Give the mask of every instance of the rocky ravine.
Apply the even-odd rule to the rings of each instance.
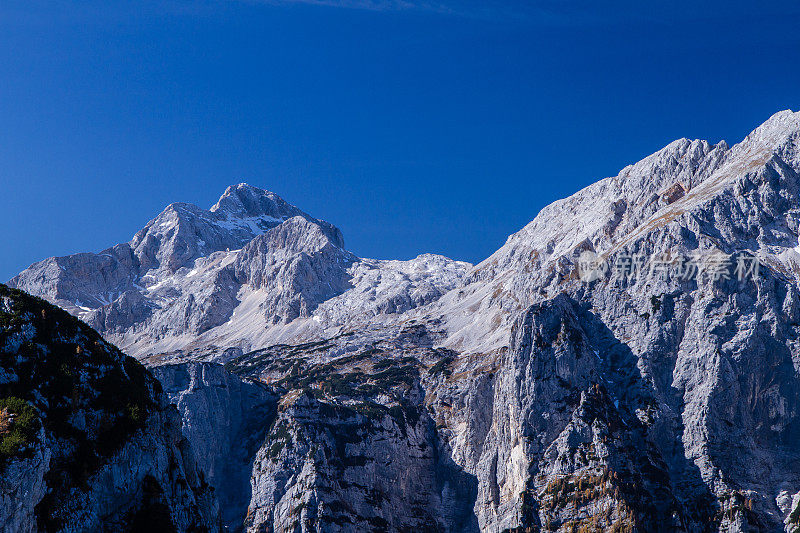
[[[102,256],[57,258],[34,265],[11,282],[44,296],[95,323],[108,338],[127,343],[155,369],[183,414],[187,436],[201,453],[207,471],[230,472],[229,505],[228,525],[254,531],[794,531],[800,529],[800,315],[798,231],[800,219],[800,113],[778,112],[736,146],[681,140],[566,199],[553,203],[488,259],[474,267],[430,255],[407,262],[363,261],[344,251],[333,227],[297,213],[276,215],[224,250],[200,235],[207,248],[164,244],[189,236],[179,215],[173,232],[155,220],[147,229],[172,237],[151,240],[147,253],[134,252],[126,277],[117,276],[122,258],[101,277],[84,266]],[[672,268],[652,273],[614,268],[632,257],[659,258],[730,257],[730,266],[758,259],[759,275],[719,276],[707,269],[689,277]],[[261,211],[241,198],[277,198],[241,185],[229,191],[210,212],[194,211],[217,228],[238,227]],[[589,281],[580,279],[577,256],[588,251],[612,265]],[[125,278],[136,289],[102,302],[100,295]],[[148,310],[115,318],[127,294]],[[250,491],[233,489],[250,472]],[[213,317],[206,330],[194,329],[202,317]],[[225,210],[235,195],[245,208]],[[224,459],[233,445],[236,459]]]

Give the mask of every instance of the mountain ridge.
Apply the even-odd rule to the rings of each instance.
[[[185,347],[195,337],[234,320],[237,307],[240,314],[253,314],[253,305],[265,310],[259,315],[264,327],[276,330],[278,335],[296,318],[307,322],[287,333],[307,339],[319,334],[319,323],[309,320],[318,305],[348,291],[350,278],[365,276],[360,271],[388,266],[399,282],[389,289],[385,302],[373,306],[375,314],[408,307],[454,285],[467,264],[423,255],[409,262],[384,262],[360,259],[345,250],[341,231],[330,223],[312,217],[272,193],[242,183],[228,188],[209,211],[184,203],[170,204],[129,241],[95,254],[82,254],[48,259],[35,264],[11,280],[9,284],[49,298],[102,332],[125,349],[136,353],[139,346],[149,347],[158,339],[165,350]],[[453,276],[432,275],[428,281],[424,265],[412,276],[402,273],[404,265],[419,265],[431,261],[456,266]],[[245,337],[247,327],[232,325],[233,337]],[[341,313],[347,313],[342,306],[334,306]],[[232,338],[224,330],[222,338]]]
[[[345,252],[340,230],[328,223],[311,217],[274,194],[242,183],[228,188],[208,212],[189,204],[171,204],[137,233],[129,244],[119,244],[90,258],[82,254],[51,259],[35,264],[9,282],[58,303],[99,329],[114,335],[112,340],[135,353],[152,344],[164,351],[198,347],[180,336],[185,332],[196,336],[231,321],[235,307],[249,303],[239,311],[246,314],[255,297],[239,291],[249,283],[239,283],[236,276],[214,272],[237,286],[236,294],[211,288],[196,289],[178,287],[178,292],[208,299],[206,305],[226,307],[224,315],[212,317],[192,326],[173,324],[173,333],[162,332],[126,334],[129,329],[142,330],[148,314],[176,297],[158,290],[158,283],[204,258],[223,263],[230,259],[213,254],[242,249],[248,242],[296,216],[319,228],[342,253],[328,259],[334,264],[358,264],[354,255]],[[722,140],[714,146],[703,140],[678,139],[637,163],[624,167],[616,177],[606,178],[544,208],[528,225],[510,236],[502,248],[474,267],[455,261],[463,269],[429,291],[440,296],[464,283],[477,291],[483,279],[501,279],[510,275],[507,266],[498,270],[494,265],[514,264],[513,256],[519,257],[523,248],[528,255],[557,257],[571,262],[577,247],[597,248],[609,245],[613,232],[627,231],[631,240],[667,218],[675,218],[707,196],[717,194],[732,177],[783,152],[800,126],[799,114],[787,110],[776,113],[732,148]],[[347,279],[353,276],[345,266],[331,280],[331,290],[294,288],[310,298],[271,295],[273,315],[264,318],[265,326],[273,327],[270,335],[255,334],[248,336],[243,326],[226,325],[217,336],[208,333],[200,343],[212,345],[249,338],[240,348],[252,349],[266,342],[305,341],[323,337],[351,317],[345,312],[339,320],[326,320],[331,312],[314,315],[314,310],[324,301],[341,310],[343,306],[333,304],[336,297],[348,293]],[[458,333],[458,323],[448,328],[446,345],[484,351],[501,347],[508,333],[510,313],[489,309],[486,325],[500,319],[505,325],[495,334],[487,332],[472,340]],[[63,290],[62,275],[46,262],[55,261],[59,270],[85,270],[73,264],[87,262],[101,271],[103,279],[108,281],[83,291]],[[438,298],[427,297],[410,305],[378,304],[377,309],[397,308],[401,314]],[[553,218],[563,217],[565,208],[574,214],[572,225],[558,225]],[[101,258],[109,257],[124,268],[115,269]],[[374,315],[391,323],[395,317],[380,312]],[[152,296],[136,286],[157,287]],[[598,199],[609,197],[609,208],[598,204]],[[250,277],[238,262],[237,272],[246,278]],[[580,216],[578,210],[594,213],[593,217]],[[213,286],[225,283],[219,279],[208,281]],[[297,268],[306,272],[315,270],[307,265]],[[521,302],[534,302],[529,294]],[[206,225],[223,225],[210,231]],[[510,271],[525,270],[515,264]],[[610,250],[594,250],[603,254],[614,252]],[[183,308],[192,307],[190,302],[183,302]],[[633,218],[631,206],[638,206]],[[443,308],[445,323],[449,313]],[[129,320],[113,318],[121,315]]]

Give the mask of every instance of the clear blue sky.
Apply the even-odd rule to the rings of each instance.
[[[736,142],[775,111],[800,107],[800,6],[795,2],[760,4],[756,9],[737,2],[542,2],[417,0],[275,0],[135,1],[6,0],[0,3],[0,278],[6,280],[32,262],[53,255],[98,250],[128,239],[170,201],[187,201],[209,208],[228,184],[245,181],[274,191],[303,209],[342,228],[348,248],[364,257],[407,258],[428,251],[474,262],[485,258],[548,203],[622,168],[681,136]]]

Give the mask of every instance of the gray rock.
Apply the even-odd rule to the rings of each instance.
[[[210,363],[190,363],[179,365],[165,365],[153,368],[153,373],[161,382],[170,401],[176,405],[183,421],[182,429],[193,448],[198,465],[214,488],[222,511],[223,522],[228,531],[241,531],[251,498],[250,479],[255,453],[263,443],[267,430],[275,416],[277,395],[264,385],[240,379],[224,370],[222,366]]]

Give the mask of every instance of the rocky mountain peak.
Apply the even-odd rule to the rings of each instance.
[[[272,218],[276,223],[294,216],[308,216],[299,209],[287,202],[275,193],[252,186],[246,183],[240,183],[228,187],[214,206],[209,210],[213,213],[218,213],[228,218],[260,217],[266,220]]]
[[[228,188],[216,204],[209,211],[188,203],[172,203],[135,235],[130,244],[144,272],[152,270],[173,273],[197,259],[218,251],[240,249],[256,237],[294,217],[300,217],[321,228],[341,247],[343,243],[340,231],[327,222],[315,219],[271,192],[242,183]]]
[[[586,250],[608,259],[618,253],[629,253],[648,243],[665,239],[664,233],[680,233],[677,239],[685,253],[692,253],[706,234],[716,239],[706,245],[729,251],[747,249],[762,254],[778,268],[792,270],[797,263],[794,248],[797,244],[797,209],[794,203],[800,183],[800,113],[784,111],[774,115],[740,142],[730,147],[723,141],[715,145],[703,140],[678,139],[638,162],[623,168],[617,176],[600,180],[568,197],[544,207],[530,223],[509,238],[504,246],[477,266],[469,275],[461,298],[442,298],[441,304],[451,307],[452,334],[449,346],[467,346],[483,350],[506,343],[506,328],[491,327],[481,332],[484,325],[512,315],[530,303],[563,291],[566,283],[576,279],[576,258]],[[458,310],[462,299],[470,296],[480,299],[481,311],[468,329]],[[767,255],[782,257],[773,262]]]
[[[73,313],[128,350],[140,345],[150,353],[185,348],[189,342],[198,346],[222,343],[233,346],[262,346],[285,333],[293,338],[314,339],[325,328],[339,328],[353,317],[397,314],[431,301],[459,284],[468,265],[435,255],[412,261],[363,261],[346,250],[341,231],[328,222],[313,217],[268,191],[242,183],[229,187],[209,211],[188,203],[171,203],[129,241],[95,254],[87,253],[48,259],[35,264],[10,281],[10,285],[45,297]],[[288,326],[297,318],[306,323]]]
[[[732,156],[749,161],[752,166],[764,163],[773,156],[781,158],[785,163],[794,166],[800,163],[800,112],[794,112],[790,110],[785,110],[775,114],[752,132],[740,143],[732,149]]]
[[[647,201],[652,195],[659,195],[672,186],[679,183],[685,191],[697,186],[720,162],[729,148],[724,141],[714,145],[704,140],[682,138],[671,143],[660,150],[636,163],[623,169],[614,180],[618,194],[634,204]]]
[[[796,135],[800,130],[800,111],[795,112],[787,108],[774,114],[767,120],[747,136],[744,142],[750,142],[757,139],[762,141],[766,144],[776,145],[775,140],[779,141],[791,135]]]

